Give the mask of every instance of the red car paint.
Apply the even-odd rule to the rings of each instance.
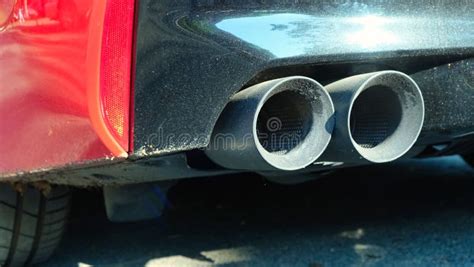
[[[7,18],[0,22],[0,142],[2,149],[0,156],[0,174],[30,171],[80,163],[114,156],[125,157],[128,151],[129,135],[129,114],[130,84],[133,26],[133,0],[17,0],[13,11],[6,8],[15,0],[0,0],[0,18]],[[121,21],[116,19],[116,15],[121,15]]]

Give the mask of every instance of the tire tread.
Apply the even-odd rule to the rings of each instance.
[[[10,240],[9,242],[0,244],[0,266],[7,267],[12,267],[29,266],[47,260],[57,247],[64,233],[70,207],[70,195],[68,187],[55,187],[48,196],[45,196],[35,189],[29,187],[22,193],[15,192],[11,186],[4,184],[0,184],[0,235],[0,240]]]

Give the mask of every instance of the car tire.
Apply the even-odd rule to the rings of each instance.
[[[65,228],[70,207],[70,190],[66,187],[56,187],[50,188],[47,186],[45,190],[40,191],[33,187],[24,187],[15,189],[12,185],[6,184],[0,184],[0,266],[7,267],[29,266],[35,264],[45,261],[51,256],[61,240]]]

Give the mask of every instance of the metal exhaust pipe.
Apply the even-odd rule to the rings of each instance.
[[[334,107],[330,97],[322,85],[307,77],[293,76],[264,82],[245,89],[235,94],[225,108],[217,122],[212,135],[210,143],[205,152],[210,159],[222,167],[233,169],[259,171],[284,170],[296,170],[304,168],[312,163],[322,154],[329,142],[334,125]]]
[[[392,161],[402,156],[413,146],[419,135],[424,121],[424,101],[420,90],[415,82],[406,74],[395,71],[382,71],[349,77],[330,84],[325,87],[332,97],[336,110],[336,124],[332,139],[320,161],[347,162],[369,162],[380,163]]]

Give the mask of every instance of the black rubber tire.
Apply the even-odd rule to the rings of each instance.
[[[34,188],[30,187],[23,189],[23,193],[16,192],[12,186],[7,184],[0,184],[0,266],[7,267],[29,266],[46,260],[51,256],[58,245],[63,235],[70,207],[70,193],[68,187],[54,187],[46,196]]]

